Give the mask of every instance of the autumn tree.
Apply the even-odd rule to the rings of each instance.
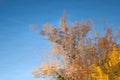
[[[92,20],[88,20],[84,23],[78,22],[73,23],[75,24],[69,25],[69,24],[66,20],[65,15],[63,15],[60,22],[60,27],[55,27],[51,24],[48,23],[44,24],[44,26],[43,30],[39,31],[42,36],[46,36],[48,41],[49,41],[53,44],[52,49],[53,47],[53,55],[54,53],[56,54],[55,57],[59,57],[56,61],[56,59],[53,59],[53,61],[55,60],[56,62],[57,63],[49,64],[45,63],[38,68],[34,70],[32,74],[34,75],[34,77],[38,78],[42,76],[47,77],[52,76],[52,80],[54,79],[57,80],[119,80],[120,78],[120,54],[118,54],[120,51],[120,49],[117,43],[117,40],[119,40],[119,30],[115,32],[113,33],[112,28],[106,28],[105,30],[105,34],[101,36],[99,36],[100,32],[99,31],[92,32],[94,31],[93,24],[94,24]]]

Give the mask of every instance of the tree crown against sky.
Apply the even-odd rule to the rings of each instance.
[[[120,64],[119,66],[120,60],[120,54],[118,54],[120,50],[119,45],[118,47],[117,40],[118,42],[119,38],[120,31],[118,30],[115,32],[113,32],[112,28],[106,28],[105,30],[105,34],[101,36],[99,36],[99,33],[102,33],[98,31],[93,32],[94,27],[93,26],[94,22],[91,20],[90,19],[85,21],[85,23],[76,22],[71,25],[66,21],[65,15],[61,17],[60,26],[61,27],[55,27],[51,24],[48,23],[44,24],[44,29],[39,33],[43,36],[46,36],[48,41],[52,42],[53,44],[52,48],[53,48],[52,52],[56,54],[53,56],[58,58],[52,60],[55,61],[51,64],[48,64],[46,63],[41,66],[35,70],[34,70],[32,74],[37,78],[41,77],[42,76],[48,76],[46,77],[52,76],[52,79],[61,80],[104,80],[102,79],[109,80],[118,80],[120,77],[119,68],[120,70]],[[113,69],[117,66],[117,70]],[[118,57],[113,59],[113,57],[116,57],[116,56]],[[117,75],[115,73],[116,71]]]

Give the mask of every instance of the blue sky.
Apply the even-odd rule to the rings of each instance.
[[[34,80],[36,79],[32,77],[30,73],[31,70],[34,69],[37,64],[41,64],[44,60],[45,56],[44,51],[49,48],[49,46],[44,39],[44,38],[39,36],[38,32],[34,31],[32,31],[29,27],[30,24],[36,24],[40,27],[38,28],[41,29],[44,27],[42,25],[46,22],[51,22],[55,24],[56,25],[58,25],[60,19],[65,9],[67,13],[67,16],[70,22],[78,20],[79,21],[89,18],[93,19],[98,27],[99,31],[101,28],[101,20],[103,19],[107,19],[109,23],[113,23],[117,25],[119,25],[120,17],[120,1],[118,0],[0,0],[0,80]],[[43,80],[45,79],[41,79],[39,80]],[[117,27],[113,28],[116,29],[116,28]]]

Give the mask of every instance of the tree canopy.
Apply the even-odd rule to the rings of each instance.
[[[102,33],[98,31],[98,32],[93,30],[94,28],[93,26],[94,24],[92,20],[88,20],[84,23],[80,22],[77,21],[70,25],[69,24],[66,20],[65,16],[64,14],[61,18],[60,24],[59,26],[61,27],[55,27],[51,24],[48,23],[44,24],[44,28],[40,31],[40,34],[47,37],[47,40],[54,44],[52,47],[54,49],[51,51],[57,55],[53,57],[59,57],[56,62],[56,59],[55,58],[56,63],[53,62],[52,64],[45,63],[38,68],[34,70],[32,74],[34,75],[34,77],[38,78],[42,76],[44,77],[48,77],[51,76],[53,80],[53,79],[58,80],[120,80],[120,47],[117,43],[117,40],[119,40],[120,29],[115,32],[113,32],[112,28],[106,28],[105,30],[105,34],[101,36],[98,34]]]

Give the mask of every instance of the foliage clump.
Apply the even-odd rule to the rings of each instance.
[[[53,27],[53,25],[46,23],[44,29],[39,33],[43,36],[46,36],[48,40],[54,44],[53,47],[53,53],[56,53],[57,56],[54,57],[59,57],[57,63],[49,64],[44,64],[37,69],[33,71],[33,75],[37,78],[44,76],[48,77],[51,76],[56,80],[120,80],[120,46],[117,45],[117,40],[119,40],[119,34],[113,34],[113,32],[111,28],[109,28],[105,29],[105,34],[101,36],[99,36],[98,32],[94,32],[92,24],[93,22],[90,20],[89,20],[85,23],[76,22],[72,25],[69,25],[64,15],[61,19],[60,23],[60,27]],[[89,33],[92,32],[92,34]]]

